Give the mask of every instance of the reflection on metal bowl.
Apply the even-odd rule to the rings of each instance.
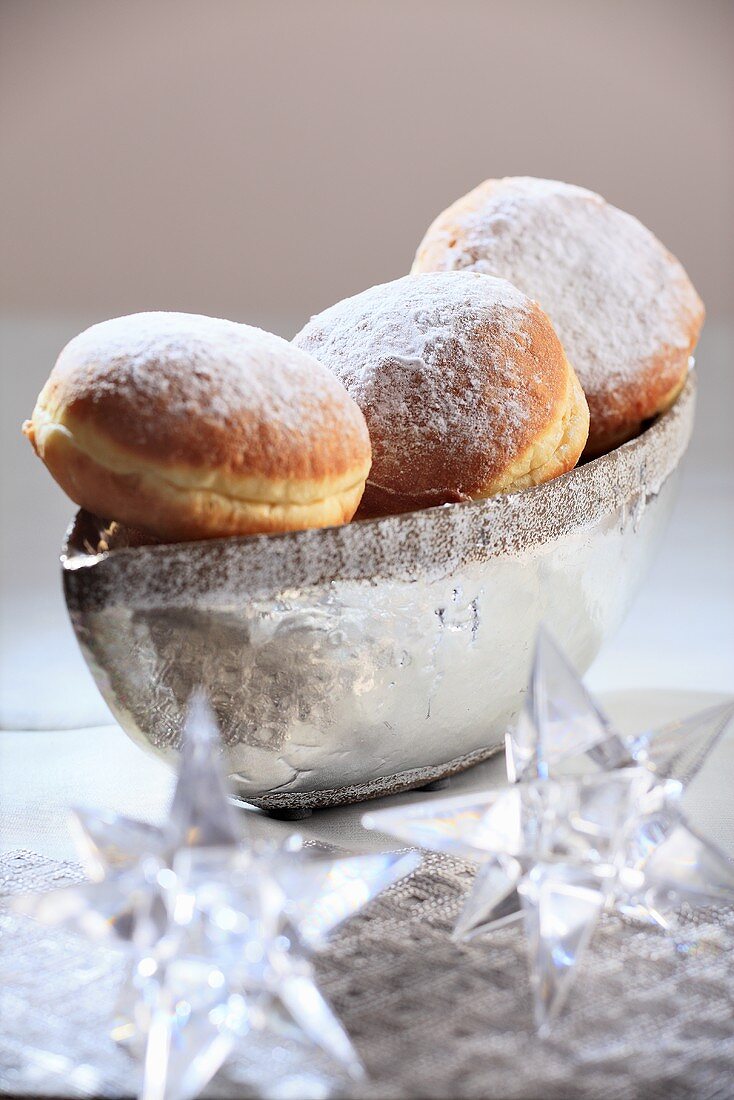
[[[520,706],[536,629],[544,621],[579,668],[585,670],[627,609],[653,557],[671,507],[677,470],[689,439],[696,397],[693,375],[675,405],[633,441],[545,485],[511,495],[322,530],[171,545],[136,545],[132,536],[80,511],[69,533],[62,559],[66,600],[77,636],[100,690],[123,728],[141,745],[165,757],[175,751],[183,710],[194,687],[204,686],[218,715],[236,786],[244,799],[274,810],[289,811],[353,801],[426,784],[456,772],[497,751],[507,724]]]

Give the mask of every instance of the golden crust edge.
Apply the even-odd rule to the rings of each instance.
[[[574,369],[566,358],[566,390],[562,400],[560,414],[544,432],[537,436],[513,462],[504,468],[501,474],[479,490],[464,494],[456,494],[453,499],[480,500],[529,488],[557,477],[575,467],[583,451],[589,428],[589,410],[583,390]],[[432,493],[414,494],[406,493],[368,481],[360,516],[366,518],[386,514],[397,514],[419,508],[450,502],[451,490],[436,490]],[[430,495],[436,498],[429,502]]]
[[[48,438],[55,432],[67,435],[78,449],[100,467],[117,474],[150,476],[183,491],[207,491],[220,496],[248,503],[308,505],[352,488],[367,477],[372,459],[356,463],[353,467],[330,478],[308,479],[291,477],[273,478],[261,475],[233,476],[221,470],[152,461],[111,442],[87,424],[78,422],[68,414],[53,418],[39,402],[30,421],[22,427],[40,458],[44,461]]]
[[[589,424],[589,408],[583,390],[573,367],[566,359],[567,371],[567,386],[561,416],[526,448],[524,452],[481,492],[473,494],[473,499],[480,499],[532,487],[557,477],[571,469],[576,465],[582,453],[588,436]]]
[[[56,481],[74,502],[97,515],[139,528],[163,539],[181,540],[243,534],[268,533],[340,525],[352,519],[362,497],[368,468],[357,471],[353,480],[345,485],[342,478],[320,483],[322,494],[317,498],[305,500],[283,499],[288,483],[286,479],[276,483],[263,479],[246,479],[249,486],[255,480],[261,492],[270,483],[281,497],[246,498],[220,492],[203,485],[178,485],[160,474],[156,468],[142,464],[124,469],[113,469],[82,448],[71,432],[62,425],[53,424],[40,441],[35,423],[27,420],[22,429]]]
[[[584,458],[589,459],[598,457],[629,441],[638,435],[646,422],[668,410],[673,404],[682,391],[688,378],[690,356],[695,347],[695,339],[682,357],[682,364],[674,384],[653,397],[649,390],[660,389],[650,384],[648,388],[649,396],[643,412],[633,416],[597,417],[597,423],[592,425],[584,452]]]

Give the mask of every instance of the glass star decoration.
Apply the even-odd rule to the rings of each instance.
[[[610,908],[669,929],[681,903],[721,905],[734,902],[734,865],[716,845],[688,824],[681,804],[685,790],[734,717],[734,703],[715,707],[658,730],[625,737],[613,728],[548,633],[539,633],[524,706],[513,730],[506,735],[506,764],[510,787],[368,813],[362,823],[418,846],[457,855],[480,864],[475,882],[456,924],[453,938],[462,942],[521,917],[527,940],[536,1025],[546,1032],[566,1000],[577,967],[603,910]]]
[[[248,837],[241,815],[229,801],[216,724],[204,699],[192,699],[184,729],[179,775],[167,821],[161,828],[111,813],[77,810],[72,814],[77,843],[89,881],[73,887],[14,899],[14,909],[48,925],[67,928],[123,947],[127,955],[126,974],[114,1013],[113,1037],[143,1063],[141,1095],[145,1100],[186,1100],[197,1095],[240,1044],[289,1042],[303,1047],[304,1061],[317,1052],[343,1074],[360,1079],[364,1071],[348,1036],[318,989],[308,954],[323,947],[330,932],[391,883],[413,870],[421,860],[415,853],[367,855],[335,859],[321,857],[292,837],[280,844]]]

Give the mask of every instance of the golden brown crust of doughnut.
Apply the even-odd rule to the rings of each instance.
[[[586,393],[591,419],[595,431],[590,435],[583,455],[588,459],[594,458],[634,438],[642,429],[646,421],[667,410],[673,403],[684,387],[700,329],[700,324],[686,348],[667,347],[643,363],[636,381],[620,382],[615,394]]]
[[[94,513],[142,528],[159,538],[182,539],[292,530],[348,522],[358,505],[370,463],[370,444],[364,417],[344,389],[318,362],[273,335],[233,323],[188,315],[150,314],[104,323],[80,335],[64,349],[24,431],[52,474],[72,499]]]
[[[583,448],[588,430],[588,410],[583,393],[552,326],[539,306],[504,281],[472,273],[442,273],[404,277],[341,302],[313,318],[294,341],[317,357],[340,378],[364,412],[373,444],[373,464],[359,516],[386,514],[513,491],[548,479],[573,468]]]
[[[474,270],[506,278],[540,303],[548,314],[582,383],[590,411],[590,432],[585,454],[591,458],[636,435],[646,420],[667,408],[682,387],[704,319],[704,307],[680,263],[640,222],[585,189],[554,181],[516,177],[486,181],[451,205],[433,221],[417,251],[412,272]]]

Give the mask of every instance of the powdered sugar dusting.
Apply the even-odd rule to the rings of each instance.
[[[118,318],[92,326],[69,343],[59,362],[84,362],[94,366],[93,387],[100,394],[112,387],[120,389],[122,374],[140,398],[166,396],[172,416],[225,421],[244,406],[276,417],[292,430],[302,424],[304,416],[316,414],[326,391],[337,391],[329,376],[313,360],[294,352],[290,343],[269,332],[231,321],[192,314],[153,312]]]
[[[638,379],[641,366],[658,357],[673,357],[677,371],[695,341],[702,318],[702,305],[682,266],[637,219],[610,205],[592,191],[560,182],[529,178],[512,178],[487,181],[438,217],[419,248],[413,270],[473,270],[506,278],[539,302],[553,322],[591,403],[597,396],[613,406],[617,399],[624,401],[624,386]]]
[[[113,319],[94,326],[74,338],[61,353],[48,387],[68,406],[79,400],[95,408],[95,421],[131,449],[154,445],[171,460],[195,464],[203,459],[204,441],[234,468],[248,469],[254,463],[265,472],[279,463],[278,455],[288,455],[296,473],[306,476],[319,471],[308,467],[324,457],[324,437],[329,435],[328,448],[336,470],[354,463],[355,453],[370,454],[364,420],[338,380],[318,362],[275,334],[231,321],[190,314],[151,312]]]
[[[335,372],[365,413],[373,445],[371,483],[395,492],[444,494],[446,500],[473,494],[496,475],[548,419],[562,383],[560,350],[551,327],[535,304],[507,281],[466,272],[413,275],[373,288],[336,304],[310,320],[294,341]]]

